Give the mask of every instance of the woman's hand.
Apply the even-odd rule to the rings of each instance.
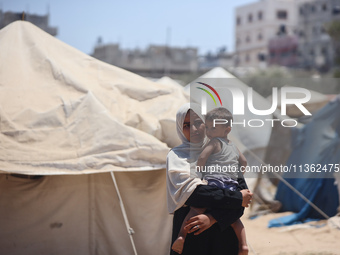
[[[214,224],[216,223],[216,220],[209,214],[200,214],[198,215],[193,217],[188,220],[184,228],[185,230],[189,230],[188,233],[196,232],[193,234],[196,235],[197,235],[201,233],[209,228]]]
[[[249,205],[252,201],[253,193],[251,193],[248,189],[244,189],[244,190],[239,191],[243,194],[242,195],[243,199],[242,204],[243,207],[248,207]]]

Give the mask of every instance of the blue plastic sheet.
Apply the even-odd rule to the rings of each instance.
[[[312,120],[301,129],[297,129],[292,132],[292,139],[293,149],[291,155],[287,161],[287,165],[293,165],[297,167],[297,172],[293,174],[289,173],[282,175],[288,183],[289,183],[326,214],[331,217],[336,214],[339,203],[339,196],[338,191],[333,175],[336,170],[334,166],[340,162],[340,98],[339,96],[333,101],[328,104],[313,116]],[[312,220],[322,219],[326,218],[322,215],[286,185],[281,181],[278,186],[275,199],[279,200],[282,204],[282,211],[292,211],[296,213],[294,214],[269,221],[269,227],[277,227],[295,224]],[[317,173],[306,169],[312,165],[322,167],[321,171]],[[303,171],[299,172],[299,166],[302,166]]]

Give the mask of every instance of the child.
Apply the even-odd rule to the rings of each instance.
[[[204,170],[203,172],[207,172],[204,176],[204,180],[208,181],[208,185],[213,185],[222,188],[233,190],[237,190],[238,184],[237,180],[240,165],[244,170],[247,165],[247,162],[244,156],[230,140],[228,140],[228,135],[231,130],[230,124],[232,120],[232,114],[227,109],[220,107],[221,108],[216,108],[207,113],[205,123],[207,136],[210,140],[201,153],[197,162],[197,169]],[[183,223],[178,237],[172,246],[172,249],[181,255],[183,249],[185,238],[189,230],[184,229],[186,222],[192,217],[205,212],[206,208],[197,208],[191,207],[191,208]],[[239,241],[239,255],[244,255],[248,254],[248,249],[246,241],[245,230],[243,225],[240,219],[239,219],[231,225],[235,232]],[[228,124],[217,124],[222,122],[217,120],[214,127],[214,119],[226,120]]]

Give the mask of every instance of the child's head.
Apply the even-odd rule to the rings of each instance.
[[[228,133],[231,131],[231,124],[230,124],[233,119],[231,112],[225,108],[221,107],[217,108],[215,108],[207,113],[205,119],[206,133],[209,139],[216,137],[227,138]],[[213,120],[218,120],[216,119],[223,120],[221,125],[221,121],[215,121]]]

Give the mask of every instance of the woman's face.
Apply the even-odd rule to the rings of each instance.
[[[196,143],[202,142],[205,136],[205,127],[204,123],[200,117],[193,111],[189,110],[186,115],[183,125],[183,131],[184,135],[189,142]]]

